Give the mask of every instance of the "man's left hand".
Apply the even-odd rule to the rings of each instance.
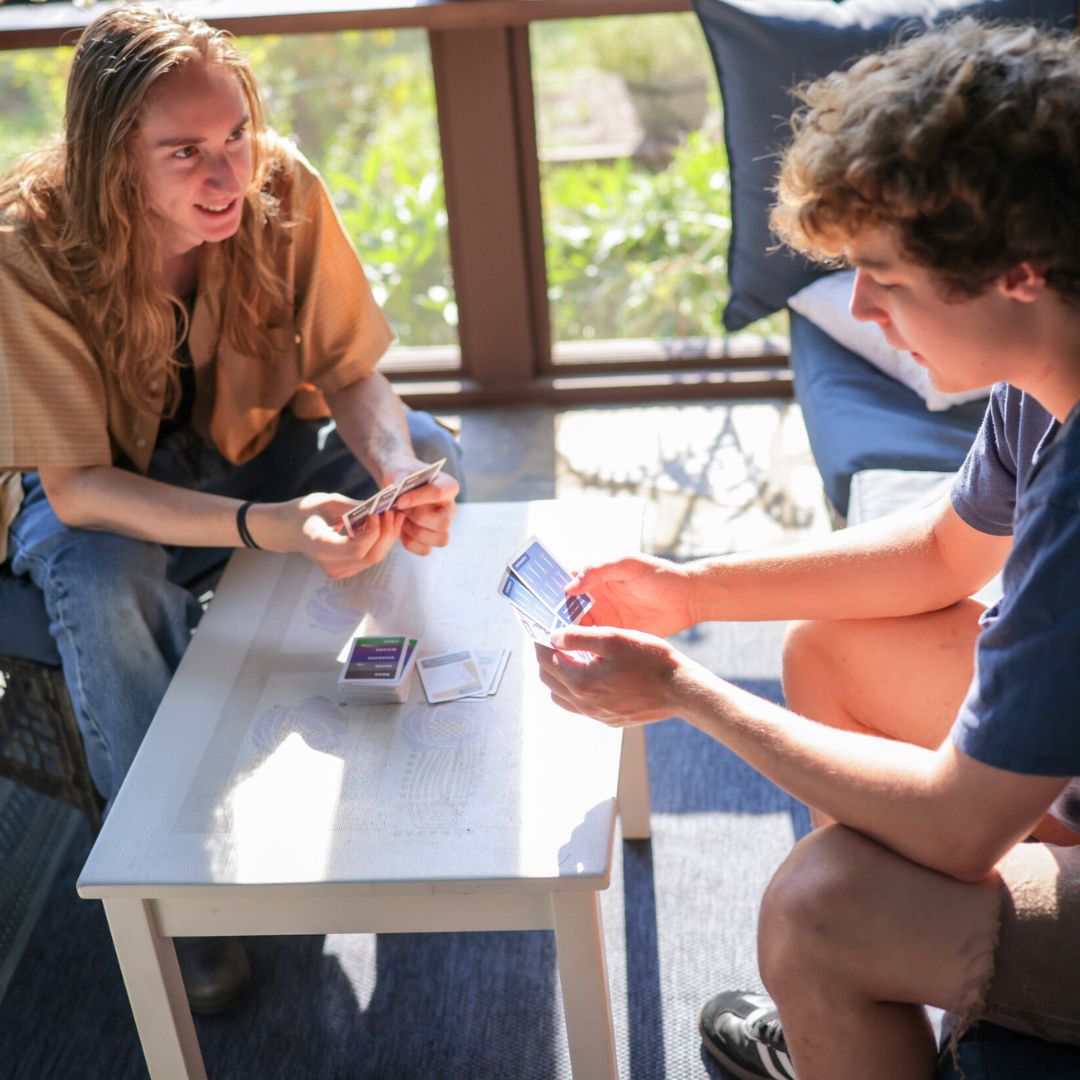
[[[556,650],[536,646],[541,679],[551,692],[552,699],[565,709],[595,718],[613,727],[624,727],[666,718],[678,712],[678,702],[688,686],[690,661],[662,639],[641,632],[607,627],[575,627],[557,631],[551,638]],[[585,662],[569,653],[583,650],[594,655]]]
[[[433,548],[446,546],[449,541],[450,527],[456,512],[455,498],[459,490],[459,483],[448,473],[440,472],[432,481],[401,496],[395,508],[405,514],[400,537],[403,546],[412,553],[419,555],[428,555]],[[411,472],[425,464],[417,461],[412,467],[401,473],[387,477],[384,483],[402,479]]]

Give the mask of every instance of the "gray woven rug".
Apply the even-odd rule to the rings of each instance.
[[[78,812],[63,804],[0,778],[0,1004],[3,999],[47,898],[58,868],[80,819]]]

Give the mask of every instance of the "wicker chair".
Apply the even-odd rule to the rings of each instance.
[[[29,580],[13,577],[6,565],[0,566],[0,770],[0,775],[77,807],[86,814],[96,832],[101,822],[102,802],[91,780],[83,746],[60,666],[60,659],[48,630],[48,620],[40,591]]]
[[[103,804],[92,783],[78,727],[60,668],[0,652],[0,775],[75,806],[86,814],[95,832],[100,828]]]

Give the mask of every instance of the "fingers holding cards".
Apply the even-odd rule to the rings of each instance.
[[[499,592],[512,604],[528,635],[535,642],[550,647],[550,635],[558,629],[578,623],[594,604],[592,596],[583,592],[567,596],[566,591],[573,578],[537,537],[530,537],[511,558],[500,579]]]
[[[452,499],[457,490],[457,484],[452,477],[439,477],[445,458],[434,463],[426,465],[403,478],[386,486],[366,500],[346,512],[342,517],[342,527],[350,537],[372,516],[378,516],[398,508],[398,499],[426,486],[433,486],[437,477],[441,486],[452,492],[447,498]],[[416,495],[409,499],[401,510],[411,510],[414,505],[423,505],[415,501],[420,497]],[[439,499],[423,501],[445,501]]]
[[[395,507],[404,510],[411,510],[424,504],[452,502],[459,489],[457,481],[451,475],[440,473],[446,459],[443,458],[414,472],[403,479],[398,486],[394,502]],[[421,491],[422,487],[431,490]]]
[[[449,543],[451,526],[456,510],[456,503],[447,503],[425,504],[410,510],[404,510],[405,518],[402,535],[403,544],[415,554],[426,555],[435,547],[444,547]]]
[[[351,537],[343,535],[320,517],[314,516],[307,522],[304,530],[307,537],[305,553],[321,566],[331,578],[338,579],[350,576],[384,559],[400,535],[404,516],[394,512],[376,516],[370,516],[356,529]]]

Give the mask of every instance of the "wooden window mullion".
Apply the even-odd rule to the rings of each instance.
[[[540,207],[526,27],[432,31],[430,39],[443,161],[451,254],[458,311],[463,375],[489,387],[508,386],[532,379],[549,353]]]

